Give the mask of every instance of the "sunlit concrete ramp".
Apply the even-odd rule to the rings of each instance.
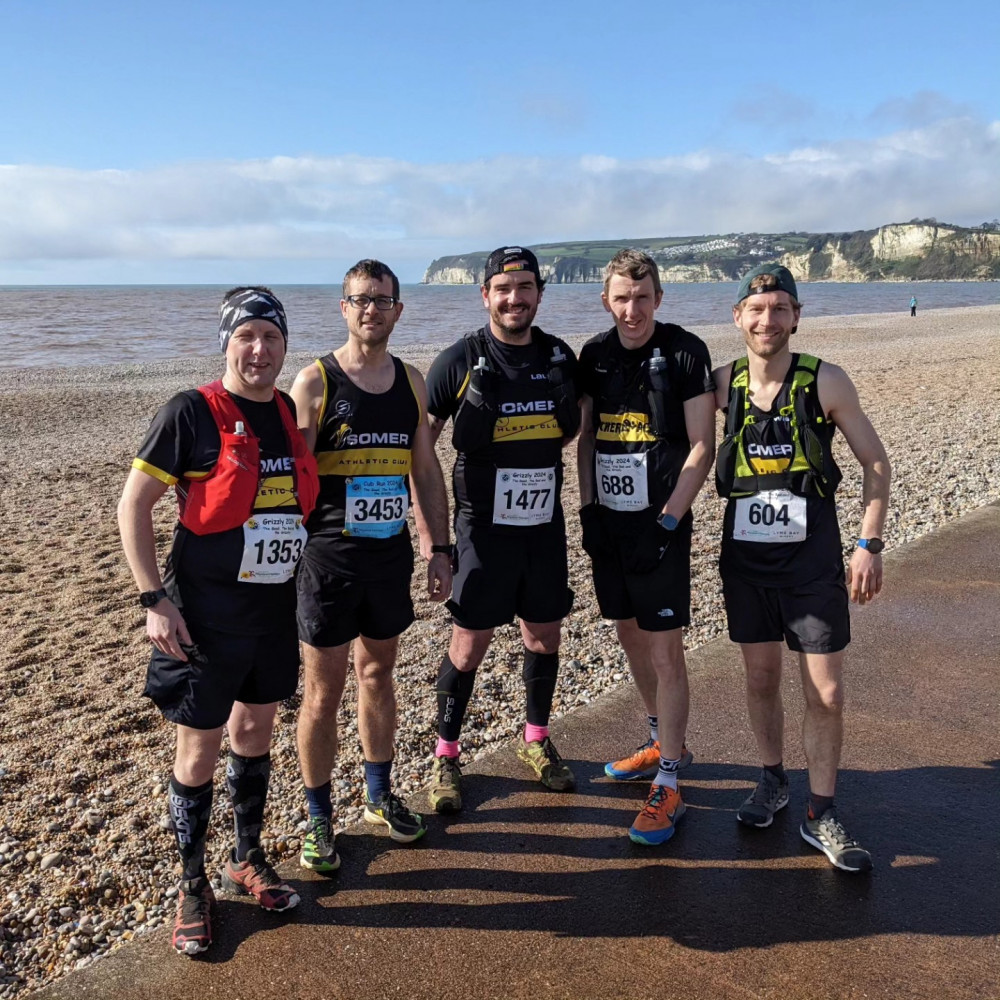
[[[553,794],[528,781],[510,748],[467,769],[465,812],[450,820],[434,817],[424,843],[401,848],[370,828],[351,830],[339,839],[344,866],[335,878],[312,877],[289,865],[282,872],[301,886],[303,904],[289,916],[274,918],[244,899],[220,901],[215,946],[202,960],[174,956],[164,932],[138,942],[37,994],[49,998],[450,998],[810,998],[928,998],[956,1000],[1000,997],[1000,767],[998,745],[1000,673],[1000,507],[988,506],[886,557],[886,590],[874,605],[855,611],[849,666],[849,716],[838,802],[841,814],[876,861],[870,877],[836,872],[797,835],[807,786],[797,732],[800,702],[795,671],[787,670],[788,765],[793,767],[791,804],[767,831],[743,830],[734,812],[757,776],[736,650],[724,638],[690,655],[693,715],[688,740],[697,757],[682,781],[688,810],[673,841],[659,849],[641,849],[624,836],[645,788],[606,781],[602,762],[642,740],[641,711],[632,691],[617,692],[558,722],[553,735],[579,777],[576,794]]]

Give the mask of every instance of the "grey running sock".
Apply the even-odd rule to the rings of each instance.
[[[658,729],[658,716],[652,715],[647,715],[650,732],[650,739],[655,742],[659,740]]]
[[[260,837],[267,794],[271,764],[269,753],[256,757],[244,757],[230,751],[226,771],[226,781],[234,812],[234,825],[236,842],[235,857],[236,862],[246,861],[247,851],[260,846]]]
[[[525,648],[522,676],[525,684],[526,704],[526,719],[529,724],[540,726],[548,726],[559,666],[559,653],[535,653]]]
[[[451,743],[459,740],[465,713],[474,687],[476,671],[458,671],[446,653],[439,670],[437,686],[438,720],[437,730],[439,737]]]
[[[172,776],[169,785],[169,810],[174,829],[176,841],[183,868],[182,880],[189,880],[205,876],[204,854],[213,796],[213,785],[212,780],[198,787],[185,786]]]
[[[775,765],[764,765],[763,770],[771,774],[781,782],[787,781],[787,776],[783,766],[783,762],[780,762]]]

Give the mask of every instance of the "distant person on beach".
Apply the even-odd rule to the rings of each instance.
[[[147,615],[146,630],[154,646],[144,692],[176,726],[176,755],[169,787],[169,806],[182,866],[172,946],[190,956],[210,947],[213,892],[205,871],[205,849],[213,795],[213,777],[225,729],[230,737],[225,779],[234,809],[236,843],[224,867],[223,885],[231,891],[253,894],[265,910],[282,911],[298,905],[299,896],[278,877],[261,850],[260,839],[270,772],[269,752],[277,703],[295,694],[299,659],[295,620],[295,566],[307,539],[303,523],[315,504],[319,484],[315,462],[296,426],[294,404],[274,387],[286,353],[288,331],[283,307],[274,294],[264,287],[241,287],[227,293],[221,306],[219,336],[227,367],[220,381],[175,395],[158,411],[132,465],[117,512],[123,546]],[[170,485],[176,488],[179,518],[162,578],[158,567],[152,511]]]
[[[911,317],[915,317],[917,310],[917,300],[915,296],[911,296],[910,305],[910,313]]]
[[[574,378],[577,360],[567,344],[532,325],[545,285],[534,253],[523,247],[500,247],[488,256],[480,293],[490,321],[439,354],[428,375],[430,425],[435,441],[450,417],[453,421],[456,569],[453,600],[447,604],[454,620],[449,648],[442,661],[437,682],[438,730],[430,798],[436,812],[455,812],[461,808],[460,733],[477,674],[496,629],[518,617],[524,646],[522,674],[526,692],[526,724],[516,753],[545,787],[559,792],[574,788],[574,777],[550,739],[548,726],[558,672],[561,622],[572,606],[573,595],[568,585],[566,533],[560,496],[563,477],[562,449],[576,434],[580,422]]]
[[[421,503],[420,552],[428,560],[427,587],[431,601],[445,601],[452,585],[446,489],[426,419],[427,393],[421,373],[388,353],[388,340],[403,310],[398,279],[384,263],[368,259],[357,262],[344,277],[340,309],[348,330],[345,344],[299,371],[291,390],[303,435],[319,461],[320,493],[298,575],[298,628],[303,650],[304,694],[298,720],[297,742],[309,817],[299,864],[308,869],[331,873],[341,865],[334,840],[331,776],[338,748],[337,721],[351,650],[358,687],[358,728],[364,756],[364,819],[388,827],[391,839],[408,844],[425,834],[425,821],[390,790],[397,716],[393,676],[401,635],[415,619],[409,588],[415,561],[406,518],[412,490]]]
[[[746,671],[748,711],[763,766],[757,786],[736,813],[740,823],[763,829],[789,801],[789,783],[783,767],[783,707],[780,689],[783,643],[798,653],[804,702],[803,740],[809,775],[809,800],[800,835],[843,871],[870,871],[871,856],[844,827],[833,804],[841,749],[844,651],[850,640],[848,598],[862,605],[879,594],[882,584],[882,533],[889,499],[890,468],[884,447],[862,409],[852,380],[839,368],[811,356],[791,352],[788,342],[798,327],[801,309],[794,279],[786,268],[770,263],[753,269],[741,281],[732,315],[748,349],[746,355],[715,371],[718,407],[726,411],[725,437],[718,453],[716,472],[718,493],[727,499],[720,562],[730,639],[740,644]],[[838,428],[863,469],[863,509],[859,537],[845,572],[834,493],[842,477],[832,455],[832,439]]]
[[[668,841],[685,809],[678,787],[678,771],[693,760],[684,742],[689,700],[682,631],[690,622],[690,556],[693,519],[689,508],[711,469],[715,442],[715,400],[709,351],[702,340],[680,327],[654,320],[663,295],[656,262],[640,250],[620,250],[607,264],[602,301],[616,325],[588,342],[581,351],[579,376],[582,422],[578,453],[583,547],[591,559],[595,590],[602,616],[613,619],[648,717],[649,737],[633,754],[605,765],[606,775],[617,780],[653,779],[646,802],[628,832],[631,840],[648,846]]]

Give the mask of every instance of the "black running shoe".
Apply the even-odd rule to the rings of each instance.
[[[737,813],[737,818],[741,824],[757,828],[765,828],[771,825],[776,812],[785,807],[789,800],[789,785],[787,779],[782,780],[763,768],[757,785],[752,794],[743,803]]]
[[[872,868],[871,854],[850,836],[831,808],[826,810],[818,819],[806,818],[801,825],[800,832],[803,839],[812,846],[824,853],[833,865],[844,871],[853,872],[869,872]]]

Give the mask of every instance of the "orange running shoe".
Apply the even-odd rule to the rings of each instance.
[[[605,765],[605,772],[607,776],[616,780],[652,779],[658,771],[660,760],[660,741],[649,740],[628,757]],[[679,771],[693,762],[693,755],[684,744],[678,767]]]
[[[211,885],[204,876],[194,879],[181,882],[179,886],[178,901],[172,938],[173,947],[181,954],[192,956],[204,952],[211,945],[211,911],[215,900]]]
[[[260,848],[254,848],[248,851],[246,862],[236,862],[231,854],[224,867],[222,882],[225,889],[231,893],[253,895],[263,909],[278,912],[293,908],[300,902],[299,895],[289,886],[283,882],[268,862]]]
[[[684,815],[685,807],[678,790],[663,785],[653,784],[643,808],[629,830],[629,837],[633,842],[649,846],[661,844],[670,839],[674,834],[677,821]]]

